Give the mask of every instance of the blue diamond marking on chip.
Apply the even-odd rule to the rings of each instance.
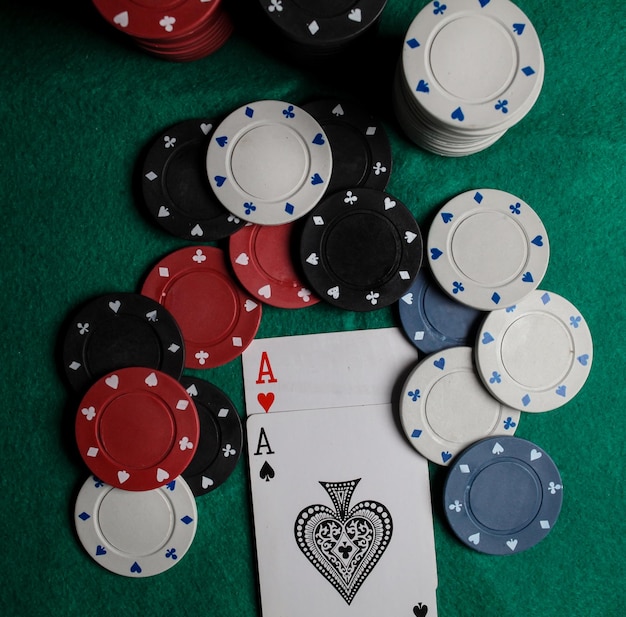
[[[479,192],[476,192],[473,198],[475,202],[479,204],[481,203],[483,199],[483,195]]]
[[[411,434],[411,437],[414,438],[418,438],[421,436],[422,432],[422,430],[418,429],[414,429]]]
[[[245,115],[250,118],[252,118],[254,114],[254,109],[250,107],[246,107],[245,111]]]
[[[450,222],[453,218],[453,214],[451,213],[443,212],[442,214],[441,212],[441,217],[444,223],[446,224]]]
[[[412,38],[408,40],[407,39],[406,44],[412,49],[414,49],[420,46],[420,43],[414,38]]]
[[[526,407],[531,401],[531,399],[529,395],[527,393],[521,400],[522,404]]]
[[[293,215],[295,208],[293,205],[288,202],[286,202],[285,207],[285,212],[288,214]]]
[[[185,515],[185,516],[181,518],[181,520],[184,524],[188,525],[193,522],[193,518],[187,515]]]
[[[514,23],[512,27],[513,27],[514,32],[518,35],[522,35],[523,32],[525,28],[525,24],[519,23]]]
[[[88,520],[90,517],[89,513],[83,512],[77,516],[79,518],[84,521]]]
[[[534,281],[533,277],[531,272],[525,272],[522,277],[522,281],[528,283],[533,283]]]
[[[551,300],[549,293],[546,292],[541,296],[541,300],[544,305],[548,304]]]
[[[169,483],[165,485],[168,490],[173,491],[175,490],[176,486],[176,481],[174,480]]]
[[[564,385],[562,385],[556,388],[556,394],[562,397],[566,397],[566,386]]]
[[[496,305],[500,303],[501,297],[497,292],[494,292],[492,296],[491,295],[491,299]]]
[[[534,74],[535,74],[535,72],[533,68],[529,66],[525,66],[527,67],[523,67],[521,70],[526,76],[530,76]]]

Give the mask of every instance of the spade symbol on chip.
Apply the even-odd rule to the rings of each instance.
[[[275,475],[275,471],[267,461],[265,461],[260,470],[259,474],[261,478],[267,482],[274,478]]]

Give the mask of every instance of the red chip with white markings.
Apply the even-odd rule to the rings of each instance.
[[[264,225],[250,224],[235,232],[229,239],[229,249],[231,264],[238,279],[249,292],[263,303],[281,308],[294,309],[313,305],[319,302],[319,298],[304,284],[301,276],[296,270],[292,256],[292,238],[294,222],[281,225]]]
[[[92,473],[106,483],[125,490],[144,491],[160,487],[173,480],[185,470],[196,452],[199,435],[199,421],[195,404],[181,384],[165,373],[147,368],[132,367],[115,371],[100,379],[88,390],[80,403],[76,418],[75,431],[80,454]]]
[[[259,328],[262,311],[261,304],[245,292],[233,278],[227,266],[226,257],[222,250],[212,246],[191,246],[176,251],[164,257],[149,273],[144,282],[141,293],[152,298],[167,308],[180,327],[185,343],[186,357],[185,364],[186,368],[205,369],[220,366],[240,356],[254,338]]]

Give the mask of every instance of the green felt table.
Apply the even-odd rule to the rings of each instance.
[[[543,219],[551,240],[551,262],[541,286],[571,300],[588,320],[595,342],[595,358],[590,377],[579,395],[557,411],[523,416],[517,434],[542,446],[553,456],[563,475],[564,503],[560,519],[548,538],[526,553],[504,557],[484,556],[462,546],[447,529],[438,500],[444,476],[442,468],[431,467],[439,583],[438,614],[448,617],[566,616],[603,617],[623,614],[624,595],[624,423],[624,215],[626,135],[623,100],[626,54],[623,32],[625,3],[519,0],[540,34],[546,62],[545,83],[538,102],[526,118],[488,150],[465,158],[447,159],[421,151],[404,137],[390,110],[392,76],[405,31],[425,1],[389,0],[371,50],[359,66],[315,70],[299,67],[263,49],[242,25],[218,53],[190,64],[167,63],[136,50],[99,18],[89,3],[45,2],[2,3],[0,76],[2,240],[0,244],[2,297],[0,440],[0,539],[1,563],[0,606],[4,615],[196,615],[251,617],[260,614],[245,455],[227,484],[198,500],[198,531],[190,552],[176,567],[158,577],[136,580],[108,573],[85,553],[74,535],[73,501],[87,474],[74,445],[73,426],[76,402],[64,380],[58,357],[58,338],[62,322],[78,303],[103,292],[138,291],[143,277],[156,259],[186,244],[151,224],[133,190],[134,167],[143,148],[162,129],[186,118],[224,114],[247,102],[270,97],[296,103],[325,94],[359,102],[383,119],[392,143],[394,166],[388,190],[408,205],[422,226],[451,197],[470,188],[491,187],[509,191],[530,203]],[[373,328],[400,325],[392,307],[368,313],[347,312],[322,304],[298,312],[265,308],[258,337]],[[225,390],[245,416],[240,359],[199,374]],[[231,7],[244,18],[249,0],[232,0]]]

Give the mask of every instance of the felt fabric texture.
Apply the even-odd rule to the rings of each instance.
[[[0,70],[2,239],[0,243],[2,299],[0,442],[0,545],[2,552],[0,604],[3,614],[24,616],[193,615],[253,617],[260,614],[245,455],[228,483],[198,501],[199,530],[189,553],[176,567],[158,577],[136,580],[110,574],[89,558],[76,539],[73,522],[74,497],[88,474],[75,448],[73,430],[77,401],[64,380],[58,345],[66,318],[79,303],[105,292],[139,290],[145,273],[160,257],[188,243],[168,235],[149,221],[136,190],[137,162],[145,146],[163,129],[187,118],[221,116],[247,102],[271,97],[297,104],[313,98],[333,95],[357,102],[380,117],[391,136],[394,164],[388,191],[409,206],[425,232],[435,211],[455,194],[478,187],[500,188],[521,197],[541,215],[551,240],[551,261],[542,286],[571,300],[587,319],[595,341],[595,358],[590,378],[578,396],[557,411],[523,416],[517,434],[546,448],[562,471],[565,503],[558,523],[546,540],[525,553],[501,558],[482,555],[463,547],[447,530],[440,498],[446,470],[430,465],[439,580],[438,614],[448,617],[606,617],[624,613],[623,555],[625,547],[623,466],[626,432],[622,424],[624,385],[624,214],[626,134],[622,102],[626,53],[621,25],[626,18],[625,3],[519,0],[540,35],[547,70],[542,93],[528,116],[485,152],[450,160],[421,151],[404,137],[391,112],[391,83],[405,32],[424,1],[388,0],[377,35],[358,64],[316,68],[298,66],[261,46],[254,35],[261,22],[246,20],[254,0],[232,0],[228,5],[237,17],[237,29],[226,45],[208,58],[188,64],[169,63],[140,52],[102,20],[89,3],[34,2],[2,4]],[[400,325],[395,308],[360,314],[341,311],[323,303],[297,312],[265,307],[258,337],[268,337]],[[225,390],[245,417],[240,359],[198,374]]]

